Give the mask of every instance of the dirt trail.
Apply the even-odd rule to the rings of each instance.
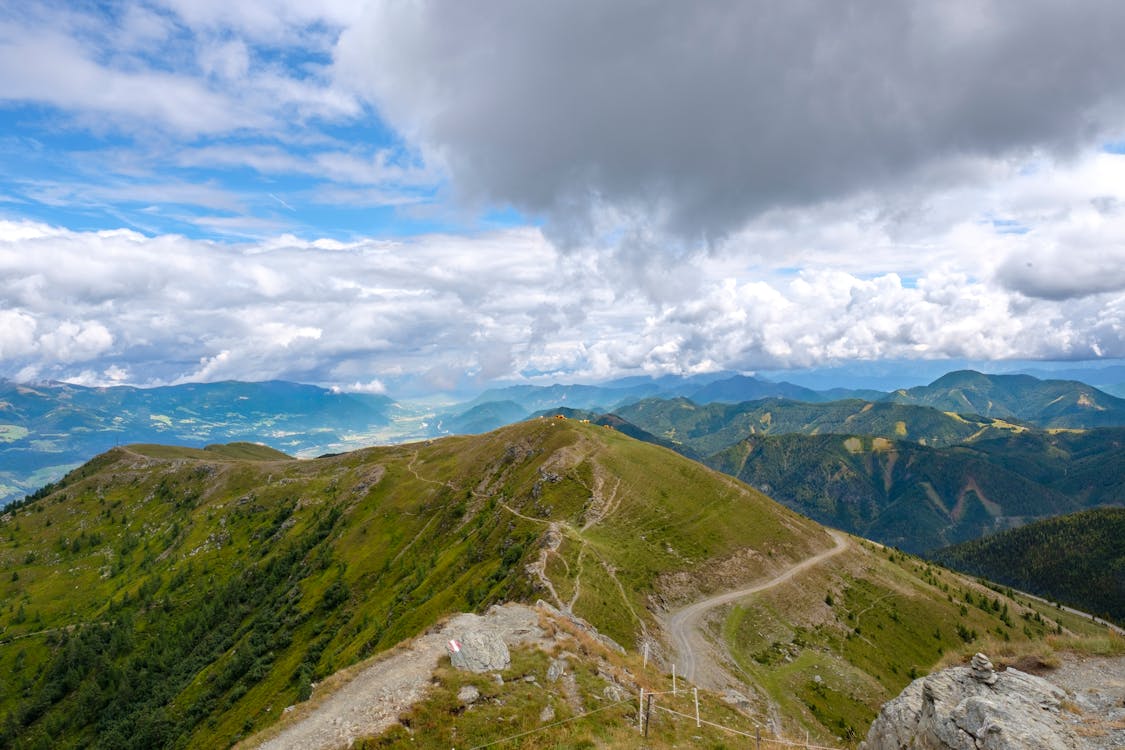
[[[782,584],[803,572],[846,550],[849,545],[846,535],[834,530],[828,530],[836,543],[834,547],[798,563],[770,580],[745,588],[713,596],[693,603],[670,614],[665,620],[673,651],[678,674],[701,687],[718,690],[728,687],[731,683],[725,670],[712,658],[714,649],[707,641],[699,625],[704,614],[710,610]]]
[[[538,626],[538,611],[522,604],[491,608],[483,617],[472,614],[459,614],[442,626],[361,666],[352,678],[323,699],[315,693],[309,705],[299,707],[304,715],[296,715],[278,729],[266,730],[267,736],[252,738],[239,747],[263,750],[326,750],[349,747],[357,738],[377,735],[397,722],[399,715],[423,697],[430,684],[433,671],[446,651],[446,643],[467,629],[485,627],[501,634],[507,644],[543,642],[546,634]]]

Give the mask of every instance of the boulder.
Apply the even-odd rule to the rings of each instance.
[[[556,681],[566,672],[567,664],[566,660],[563,658],[555,658],[550,661],[546,676],[547,680],[552,683]]]
[[[978,653],[969,667],[954,667],[914,681],[899,696],[885,705],[860,746],[861,750],[1074,750],[1080,747],[1077,737],[1059,715],[1060,701],[1066,697],[1065,692],[1044,679],[1010,668],[1003,672],[995,672],[986,656]]]
[[[456,639],[457,647],[450,646],[451,665],[458,669],[480,673],[502,671],[510,665],[510,654],[506,643],[501,635],[488,629],[473,629],[464,631],[460,639]]]

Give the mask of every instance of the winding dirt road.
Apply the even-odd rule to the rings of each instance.
[[[829,529],[828,533],[834,538],[836,543],[834,547],[798,563],[772,579],[749,587],[713,596],[693,603],[672,613],[666,620],[674,653],[677,673],[689,681],[697,683],[697,662],[701,660],[700,656],[710,650],[699,627],[699,621],[707,611],[784,583],[799,574],[846,550],[850,546],[844,533]],[[705,684],[704,687],[718,688],[723,686]]]

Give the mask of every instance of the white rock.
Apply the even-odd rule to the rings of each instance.
[[[510,655],[507,645],[502,637],[496,633],[483,629],[467,630],[460,639],[460,650],[451,655],[451,665],[458,669],[481,673],[506,669],[510,664]]]

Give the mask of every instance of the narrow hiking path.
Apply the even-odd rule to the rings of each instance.
[[[803,572],[848,549],[849,545],[846,534],[829,528],[828,532],[835,541],[835,546],[814,556],[797,563],[772,579],[741,589],[709,597],[672,612],[665,620],[671,643],[677,673],[689,681],[711,689],[721,689],[725,687],[717,676],[725,674],[725,670],[709,658],[713,649],[708,643],[699,625],[704,614],[713,609],[782,584]],[[704,661],[712,661],[707,664],[706,673],[697,678],[697,667]]]

